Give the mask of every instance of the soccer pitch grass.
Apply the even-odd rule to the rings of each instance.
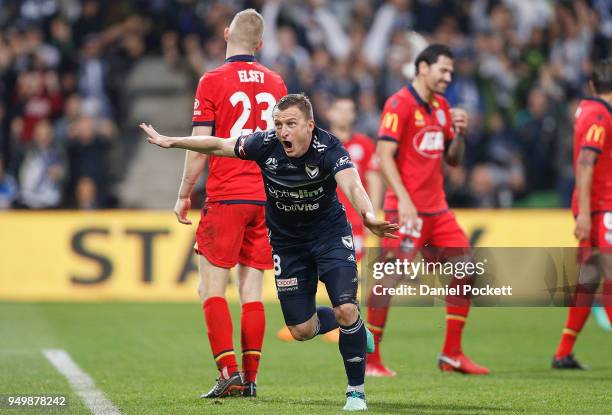
[[[199,394],[208,391],[217,375],[213,365],[199,304],[106,303],[102,304],[52,304],[0,303],[0,394],[68,394],[69,406],[63,410],[51,411],[0,408],[2,414],[37,413],[88,414],[88,410],[63,377],[43,356],[41,348],[65,349],[78,365],[93,378],[97,385],[123,414],[338,414],[344,402],[345,376],[336,346],[319,338],[303,343],[285,343],[275,339],[275,332],[282,324],[279,303],[266,303],[268,326],[256,399],[233,398],[215,401],[198,399]],[[578,358],[593,368],[586,372],[557,372],[548,368],[566,316],[566,309],[541,308],[521,309],[473,308],[465,334],[464,348],[469,355],[492,370],[491,376],[473,377],[438,372],[435,362],[443,339],[444,308],[397,308],[391,310],[383,347],[386,363],[398,372],[398,377],[390,379],[366,378],[366,390],[370,413],[397,414],[597,414],[612,413],[612,333],[603,332],[591,319],[586,327],[576,349]],[[239,306],[232,306],[233,322],[239,322]],[[239,339],[235,323],[235,341]]]

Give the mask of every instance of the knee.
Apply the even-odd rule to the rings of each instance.
[[[303,341],[310,340],[314,335],[312,327],[305,324],[301,324],[296,326],[290,326],[288,327],[290,331],[293,338],[298,341]]]
[[[201,301],[202,302],[206,301],[207,297],[206,295],[206,291],[204,287],[204,284],[200,283],[198,286],[198,294]]]
[[[347,303],[338,306],[334,308],[335,317],[337,322],[341,325],[346,326],[352,325],[357,319],[358,315],[357,306],[351,303]]]

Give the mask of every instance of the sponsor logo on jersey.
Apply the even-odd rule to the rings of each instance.
[[[414,147],[418,153],[425,157],[434,159],[439,158],[444,150],[444,135],[439,126],[432,126],[427,128],[425,128],[419,131],[414,137],[413,143]]]
[[[298,281],[297,277],[291,277],[293,278],[277,279],[276,278],[277,291],[279,292],[294,291],[298,289]]]
[[[349,236],[345,236],[341,237],[341,240],[344,246],[348,249],[353,249],[354,245],[353,243],[353,239],[351,235],[347,235]]]
[[[278,162],[276,158],[272,157],[269,157],[265,162],[265,168],[270,171],[275,172],[278,166]]]
[[[316,189],[312,190],[298,189],[300,190],[292,190],[278,189],[268,184],[267,189],[269,195],[277,199],[285,198],[300,199],[312,199],[317,197],[323,194],[324,190],[322,186]]]
[[[246,156],[245,150],[244,149],[244,145],[247,137],[245,136],[243,136],[239,138],[239,154],[240,158],[245,158]]]
[[[586,142],[604,145],[605,133],[604,127],[596,124],[592,124],[588,130],[586,136]]]
[[[607,231],[604,236],[605,239],[608,244],[612,244],[612,231]]]
[[[436,117],[440,125],[444,127],[447,123],[447,119],[444,110],[440,109],[439,108],[436,112]]]
[[[603,223],[605,228],[609,230],[612,230],[612,212],[606,212],[603,216]]]
[[[312,179],[314,179],[319,173],[319,167],[317,166],[305,164],[305,170],[308,176]]]
[[[275,203],[276,208],[283,211],[287,213],[295,213],[310,212],[318,210],[320,206],[319,203],[309,203],[289,204],[285,204],[279,201]]]
[[[337,169],[342,166],[350,163],[351,161],[350,157],[348,156],[343,156],[339,159],[338,159],[335,165],[335,169]]]
[[[194,110],[193,114],[194,116],[198,116],[201,115],[201,111],[199,110],[198,109],[200,105],[199,99],[196,98],[194,101]]]
[[[417,109],[414,114],[414,119],[416,128],[417,127],[423,127],[425,124],[425,120],[423,115],[420,110]]]
[[[353,254],[350,254],[347,259],[349,261],[356,262],[356,260]],[[354,282],[356,282],[355,280]]]
[[[389,130],[391,130],[391,132],[396,133],[398,128],[399,118],[397,113],[389,113],[389,112],[384,114],[383,118],[383,122],[382,122],[384,129]]]

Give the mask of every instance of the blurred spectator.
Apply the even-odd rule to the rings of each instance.
[[[65,169],[61,154],[53,145],[53,131],[51,123],[47,120],[39,120],[35,126],[31,146],[26,152],[19,170],[20,204],[27,208],[50,208],[59,207],[62,196],[62,184],[65,174]]]
[[[193,81],[225,60],[224,28],[236,10],[253,6],[262,12],[266,23],[264,46],[258,58],[283,76],[290,92],[306,92],[315,104],[317,123],[326,128],[328,106],[334,96],[351,96],[358,104],[355,129],[373,137],[378,129],[381,105],[388,95],[404,85],[414,74],[414,58],[429,42],[447,43],[456,55],[454,80],[446,92],[450,103],[468,109],[472,123],[467,138],[466,164],[462,168],[446,170],[452,203],[479,206],[509,206],[513,201],[536,192],[557,190],[564,201],[573,180],[567,150],[571,121],[568,115],[578,98],[586,95],[591,59],[609,56],[612,50],[612,3],[608,0],[472,0],[306,0],[207,0],[119,0],[111,2],[96,0],[25,0],[0,2],[0,150],[8,171],[18,177],[20,162],[30,148],[35,126],[44,119],[53,123],[56,151],[68,150],[69,168],[60,205],[106,207],[113,179],[125,166],[108,165],[107,153],[122,154],[127,140],[108,140],[115,135],[132,137],[127,115],[132,101],[123,88],[131,70],[151,55],[160,55],[168,67],[181,73],[187,67]],[[94,194],[95,203],[78,202]]]
[[[70,180],[67,187],[69,195],[76,195],[77,185],[82,177],[89,177],[95,184],[96,190],[96,205],[102,207],[107,205],[109,196],[108,155],[112,136],[109,131],[105,129],[103,124],[90,116],[83,115],[73,123],[66,145],[70,175]]]
[[[13,176],[8,173],[5,169],[4,164],[2,157],[0,157],[0,210],[10,208],[16,199],[18,195],[18,190],[17,183]]]
[[[83,210],[90,210],[95,209],[99,207],[97,193],[97,187],[95,182],[93,178],[86,176],[82,176],[84,177],[79,178],[76,184],[75,195],[75,205],[76,209]]]
[[[555,183],[554,176],[554,165],[555,143],[558,125],[557,119],[549,107],[548,98],[541,89],[533,89],[529,95],[527,108],[518,113],[515,120],[515,126],[517,130],[525,167],[528,190],[541,190],[554,188]]]

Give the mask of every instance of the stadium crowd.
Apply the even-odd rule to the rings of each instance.
[[[333,96],[352,96],[359,108],[355,129],[375,138],[383,102],[414,75],[413,59],[430,42],[449,44],[455,55],[455,74],[446,96],[452,105],[467,109],[472,120],[466,141],[466,161],[463,166],[445,169],[449,204],[456,207],[502,207],[538,203],[550,206],[569,206],[573,183],[572,160],[572,118],[579,98],[590,93],[586,88],[592,59],[610,56],[612,41],[612,3],[605,0],[550,1],[546,0],[485,0],[463,1],[423,0],[320,0],[298,1],[260,0],[231,1],[167,0],[120,0],[109,2],[94,0],[5,0],[0,1],[0,208],[46,208],[69,207],[84,209],[122,206],[113,189],[125,172],[127,132],[135,126],[127,125],[126,107],[130,103],[123,90],[127,74],[144,55],[159,55],[170,64],[190,70],[194,88],[201,74],[223,63],[225,50],[223,31],[236,10],[252,6],[262,13],[266,22],[264,46],[258,59],[283,76],[290,93],[303,91],[312,98],[317,123],[325,129],[329,104]]]

